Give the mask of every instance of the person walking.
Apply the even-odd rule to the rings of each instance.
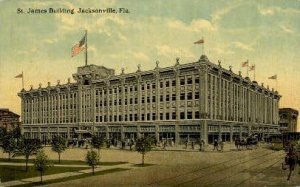
[[[218,152],[218,142],[216,138],[214,141],[214,149],[212,150],[217,150]]]
[[[203,139],[201,140],[199,146],[200,144],[200,148],[199,151],[204,151],[205,145],[205,143]]]
[[[224,143],[221,138],[219,142],[220,150],[221,151],[223,151],[224,145]]]

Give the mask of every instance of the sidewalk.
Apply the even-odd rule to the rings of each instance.
[[[43,176],[43,181],[47,181],[49,180],[65,178],[73,176],[76,176],[89,173],[92,173],[92,170],[89,166],[89,169],[84,169],[79,171],[60,173],[56,174],[48,175]],[[0,187],[4,186],[6,187],[20,185],[24,184],[40,182],[40,176],[36,177],[34,177],[30,178],[17,180],[0,183]],[[132,163],[126,163],[128,164],[123,164],[111,166],[100,166],[99,168],[95,168],[95,172],[118,168],[125,169],[130,169],[134,168]],[[77,167],[77,165],[66,165],[69,167]],[[22,163],[12,163],[15,165],[22,165]],[[58,166],[62,166],[60,165],[55,165]],[[83,167],[82,165],[79,167]],[[83,166],[86,167],[88,166]]]

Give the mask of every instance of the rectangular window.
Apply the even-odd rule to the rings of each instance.
[[[191,92],[187,94],[187,100],[192,100],[192,93]]]
[[[176,112],[173,112],[172,115],[172,119],[175,120],[176,120]]]
[[[199,77],[196,77],[195,79],[195,83],[199,83],[200,82]]]
[[[172,101],[176,101],[176,94],[172,94]]]
[[[144,85],[142,83],[141,90],[144,90]]]
[[[138,98],[135,98],[135,104],[139,103],[138,102]]]
[[[136,114],[134,114],[134,117],[135,121],[138,121],[138,115]]]
[[[152,84],[152,89],[155,89],[156,87],[156,85],[154,84]]]
[[[187,112],[187,119],[192,119],[192,112]]]
[[[147,113],[147,120],[150,120],[150,113]]]
[[[181,93],[180,96],[180,100],[185,100],[185,93]]]
[[[195,99],[199,99],[199,92],[195,92]]]
[[[150,97],[147,97],[147,103],[150,103]]]
[[[163,113],[160,113],[160,120],[163,120]]]
[[[129,121],[133,121],[133,115],[131,113],[129,116]]]
[[[123,116],[119,115],[119,121],[122,121],[122,117]]]
[[[166,120],[169,120],[170,118],[170,114],[168,113],[166,113]]]
[[[150,84],[147,84],[147,90],[151,89],[150,88]]]
[[[130,98],[130,104],[133,104],[133,98]]]
[[[160,88],[163,88],[163,82],[161,80],[160,84]]]
[[[169,101],[170,97],[169,99],[169,95],[166,95],[166,101]]]
[[[192,84],[192,78],[188,78],[187,80],[187,84]]]
[[[152,113],[152,120],[156,120],[156,114],[154,113]]]
[[[160,100],[162,103],[163,99],[163,95],[160,95]]]
[[[180,112],[180,119],[185,119],[185,113],[184,112]]]
[[[152,102],[156,102],[156,97],[154,96],[152,96]]]
[[[172,80],[172,86],[176,86],[176,80]]]
[[[145,119],[145,114],[142,114],[141,116],[141,120],[144,121]]]
[[[180,85],[185,85],[185,79],[183,78],[181,79],[180,80]]]
[[[142,103],[145,103],[145,99],[146,98],[142,97]]]
[[[170,85],[169,81],[167,79],[166,83],[166,87],[169,87]]]

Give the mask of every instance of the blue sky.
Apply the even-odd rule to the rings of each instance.
[[[80,0],[68,1],[30,1],[0,0],[0,33],[0,101],[1,107],[7,107],[20,113],[20,101],[16,94],[21,89],[21,81],[13,77],[23,71],[25,76],[25,89],[29,89],[30,85],[37,87],[40,82],[45,87],[48,81],[54,85],[58,79],[63,83],[67,82],[67,78],[76,72],[76,67],[84,65],[84,58],[82,54],[71,59],[70,53],[71,47],[82,38],[85,29],[88,29],[88,43],[89,63],[116,69],[118,75],[123,66],[126,72],[136,71],[137,64],[141,64],[143,70],[154,69],[156,60],[160,60],[160,66],[165,67],[173,65],[177,56],[183,64],[198,60],[201,54],[201,47],[192,43],[204,36],[205,44],[205,53],[212,62],[222,61],[223,67],[233,66],[233,71],[237,73],[240,69],[246,76],[246,71],[240,67],[240,63],[248,59],[250,63],[256,65],[256,78],[258,82],[278,90],[282,96],[281,107],[292,107],[300,110],[300,93],[299,88],[300,82],[298,73],[300,69],[300,33],[300,0],[230,1],[186,1],[172,0],[158,1],[118,0],[102,1],[95,0],[89,1]],[[21,14],[16,13],[16,8],[50,8],[48,7],[59,8],[129,8],[130,14]],[[269,80],[268,77],[278,74],[278,81]],[[253,80],[253,74],[249,75]]]

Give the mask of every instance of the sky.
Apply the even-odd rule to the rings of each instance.
[[[247,76],[246,69],[241,67],[241,63],[247,60],[256,67],[255,78],[259,84],[264,83],[264,86],[278,90],[281,96],[280,107],[287,107],[300,110],[300,77],[298,73],[300,69],[300,0],[254,0],[250,1],[230,0],[192,0],[188,1],[178,0],[148,0],[144,1],[134,0],[110,0],[106,1],[94,0],[87,1],[83,0],[65,1],[56,0],[42,1],[0,0],[0,108],[8,108],[13,111],[20,114],[20,98],[16,95],[22,88],[22,80],[14,77],[23,71],[25,91],[29,89],[31,84],[36,89],[40,82],[44,88],[49,81],[52,85],[56,85],[58,79],[63,85],[70,76],[71,82],[75,82],[71,77],[77,70],[77,66],[84,66],[84,53],[71,58],[71,48],[83,37],[85,30],[88,30],[88,63],[116,69],[116,75],[121,73],[121,68],[125,68],[125,73],[137,71],[137,65],[141,64],[141,70],[149,70],[155,68],[155,62],[159,60],[161,68],[174,65],[178,56],[181,63],[188,63],[197,61],[202,53],[202,46],[193,43],[204,37],[204,52],[214,64],[220,59],[224,68],[231,66],[234,72],[242,71],[243,76]],[[102,9],[109,8],[127,8],[131,13],[105,14],[48,14],[16,14],[19,7],[26,12],[28,8],[36,9],[61,8],[75,9],[82,8]],[[267,78],[277,74],[277,81]],[[254,73],[250,71],[249,76],[253,80]]]

